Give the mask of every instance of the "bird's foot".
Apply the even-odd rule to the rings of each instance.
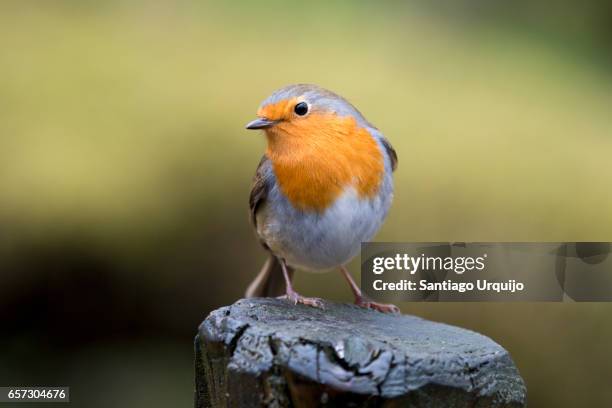
[[[286,295],[278,297],[280,299],[284,299],[288,300],[294,304],[298,304],[299,303],[321,309],[324,309],[324,305],[323,300],[319,298],[309,297],[305,297],[301,295],[294,291],[288,291]]]
[[[375,302],[370,299],[363,297],[357,297],[355,300],[355,304],[361,307],[378,311],[384,313],[400,314],[400,309],[396,306],[392,304],[387,304]]]

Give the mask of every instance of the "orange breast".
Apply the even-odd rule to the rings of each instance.
[[[317,114],[313,113],[306,118],[282,122],[267,130],[268,142],[267,155],[270,159],[281,190],[295,207],[305,210],[324,211],[349,187],[354,187],[360,197],[365,198],[373,197],[377,193],[384,174],[384,160],[378,144],[368,131],[358,126],[354,118]]]

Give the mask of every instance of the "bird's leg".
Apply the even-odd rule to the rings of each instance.
[[[361,307],[377,310],[384,313],[400,313],[400,309],[396,306],[392,304],[386,304],[375,302],[363,294],[361,290],[357,284],[353,279],[346,267],[342,265],[340,266],[340,270],[347,281],[355,297],[355,304]]]
[[[319,308],[324,308],[323,301],[319,298],[313,298],[305,297],[297,293],[293,288],[291,281],[284,259],[279,259],[286,285],[286,295],[279,297],[289,300],[295,304],[300,303],[311,306]]]

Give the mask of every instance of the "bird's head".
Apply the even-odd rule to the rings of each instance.
[[[246,129],[263,129],[267,135],[270,147],[280,147],[292,142],[307,143],[309,140],[313,142],[323,137],[341,140],[356,130],[370,126],[358,110],[346,100],[339,95],[315,85],[305,84],[289,85],[276,91],[272,95],[263,101],[257,112],[257,118],[246,125]]]

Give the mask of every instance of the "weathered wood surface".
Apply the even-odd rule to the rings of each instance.
[[[195,402],[196,408],[215,407],[302,407],[325,406],[385,407],[525,407],[526,388],[508,352],[489,338],[471,331],[406,315],[387,315],[350,305],[327,302],[325,311],[268,298],[242,300],[212,312],[201,325],[195,342],[196,354],[196,381]]]

